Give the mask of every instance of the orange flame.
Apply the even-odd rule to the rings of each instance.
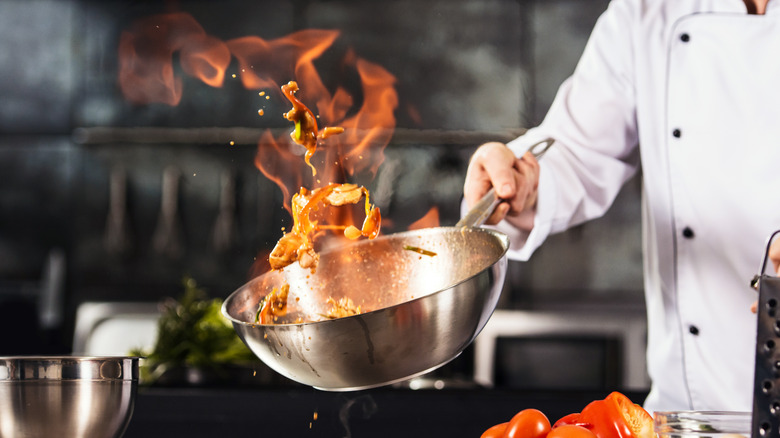
[[[180,55],[180,60],[183,71],[191,75],[200,79],[207,84],[213,87],[218,88],[222,86],[224,79],[226,69],[230,62],[231,56],[227,46],[221,41],[215,38],[205,35],[195,35],[190,37],[186,45],[183,46]]]
[[[295,77],[299,77],[314,69],[313,61],[322,55],[333,43],[339,35],[339,31],[317,30],[303,30],[275,40],[268,41],[256,36],[250,36],[229,40],[226,45],[239,62],[242,84],[249,89],[272,88],[276,89],[280,85]],[[307,87],[300,93],[322,93],[325,89],[321,82],[307,83]]]
[[[278,141],[274,139],[270,131],[266,131],[261,136],[255,157],[255,165],[262,174],[267,178],[279,186],[283,193],[284,205],[287,210],[291,211],[290,201],[292,192],[289,187],[301,186],[301,179],[300,165],[301,157],[293,153],[283,140]]]
[[[382,67],[357,56],[352,50],[348,50],[343,60],[344,69],[355,69],[361,82],[361,101],[352,96],[345,86],[327,87],[313,64],[332,46],[340,34],[337,30],[302,30],[274,40],[265,40],[257,36],[249,36],[223,41],[206,33],[193,17],[183,12],[157,15],[139,20],[129,30],[122,33],[119,46],[119,85],[126,99],[137,104],[160,103],[177,106],[182,97],[182,79],[174,73],[174,54],[178,52],[182,71],[213,87],[221,87],[233,56],[239,64],[241,84],[248,89],[266,88],[279,92],[279,85],[295,79],[300,86],[298,98],[314,111],[323,126],[342,126],[345,130],[344,134],[321,140],[311,163],[317,168],[316,181],[303,181],[313,173],[305,167],[302,146],[293,143],[287,134],[275,138],[269,131],[263,134],[258,143],[255,166],[283,190],[286,210],[291,211],[290,195],[302,187],[319,187],[332,183],[343,183],[349,177],[359,178],[364,172],[373,177],[384,160],[384,148],[389,144],[396,124],[395,111],[398,105],[395,77]],[[360,209],[346,206],[319,213],[331,224],[361,223],[362,219],[352,220],[355,215],[366,215]]]
[[[255,261],[251,266],[248,272],[248,278],[254,278],[267,272],[271,270],[271,268],[268,260],[269,258],[270,250],[261,250],[259,254],[256,256]]]
[[[361,110],[354,116],[339,124],[348,132],[346,142],[354,146],[351,150],[345,151],[344,156],[346,170],[352,175],[368,168],[373,176],[384,159],[384,147],[390,142],[396,122],[394,111],[398,104],[398,97],[394,86],[396,78],[380,66],[358,58],[355,64],[362,81],[364,101]],[[375,153],[375,157],[365,155]]]
[[[295,62],[295,74],[300,85],[299,99],[311,108],[316,107],[322,125],[342,126],[346,133],[322,141],[314,158],[318,178],[314,183],[319,186],[332,182],[342,182],[347,177],[368,170],[373,176],[384,159],[383,149],[390,141],[396,122],[394,114],[398,101],[394,76],[380,66],[359,58],[350,50],[345,57],[345,65],[355,67],[361,79],[363,96],[362,106],[351,115],[355,100],[344,87],[338,87],[332,95],[324,85],[312,62],[333,42],[338,33],[323,31],[303,31],[282,39],[276,41],[275,45],[279,47],[309,48],[298,52],[299,57]],[[285,194],[292,193],[305,184],[303,178],[310,173],[303,170],[303,161],[300,156],[289,151],[299,148],[287,139],[273,139],[265,135],[259,143],[256,164],[264,174],[277,173],[270,170],[268,162],[276,163],[289,171],[297,166],[300,170],[291,172],[294,178],[287,177],[283,183],[287,187],[281,187]],[[277,78],[260,76],[256,65],[248,61],[241,61],[243,70],[252,65],[256,67],[248,74],[242,72],[242,79],[246,86],[259,86],[278,82]],[[247,46],[251,41],[261,46],[253,53],[262,53],[268,46],[258,38],[249,39],[243,38],[241,50],[243,54],[252,52]],[[351,216],[348,209],[338,209],[341,219],[329,218],[342,223],[349,220]],[[228,43],[234,53],[237,46],[234,40]],[[277,175],[273,180],[280,185],[281,179]],[[284,205],[289,210],[289,202]]]
[[[426,228],[436,227],[440,225],[439,212],[437,207],[433,207],[422,217],[416,221],[409,225],[408,230],[416,230]]]
[[[179,103],[182,95],[182,79],[174,74],[173,55],[178,50],[183,71],[202,80],[213,87],[221,87],[231,57],[227,45],[218,39],[206,34],[204,30],[190,15],[183,13],[172,13],[158,15],[136,21],[131,30],[121,33],[119,47],[119,84],[122,92],[126,99],[136,104],[162,103],[174,106]]]
[[[273,40],[265,40],[257,36],[246,36],[224,42],[206,33],[193,17],[185,13],[169,13],[141,19],[121,35],[119,48],[120,62],[119,85],[127,100],[140,104],[158,102],[177,106],[182,96],[182,79],[174,74],[173,55],[178,51],[182,71],[214,87],[221,87],[232,55],[239,61],[241,83],[248,89],[268,88],[278,90],[279,85],[295,77],[301,88],[298,97],[311,108],[316,108],[323,125],[339,125],[350,131],[348,135],[326,141],[319,162],[327,164],[320,181],[338,180],[368,170],[373,176],[384,159],[383,149],[390,141],[396,122],[394,112],[398,104],[394,76],[380,66],[360,58],[350,49],[344,57],[344,67],[356,69],[361,79],[363,99],[361,108],[354,110],[355,100],[344,87],[338,86],[332,94],[324,84],[313,63],[330,48],[341,32],[334,30],[304,30]],[[287,181],[286,193],[296,192],[302,181]],[[261,163],[268,159],[267,152],[260,152],[256,162]],[[295,155],[282,152],[281,160],[298,159]],[[289,149],[275,144],[270,150],[283,151]],[[259,145],[267,144],[268,138],[264,136]],[[268,175],[266,166],[260,170]]]

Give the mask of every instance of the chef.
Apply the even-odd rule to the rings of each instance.
[[[543,123],[507,145],[492,142],[481,146],[471,159],[464,187],[465,205],[471,205],[493,185],[504,200],[489,221],[511,236],[510,257],[526,261],[547,236],[606,213],[623,184],[641,168],[643,181],[642,203],[645,290],[648,319],[648,370],[653,384],[645,404],[646,410],[712,410],[751,411],[752,405],[756,315],[749,309],[758,296],[748,284],[759,268],[768,236],[780,226],[780,0],[613,0],[597,23],[573,75],[563,83]],[[521,155],[530,145],[549,136],[556,143],[538,163],[530,154]],[[780,244],[774,244],[772,254],[775,271],[780,263]]]

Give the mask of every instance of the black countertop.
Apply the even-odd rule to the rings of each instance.
[[[190,388],[186,387],[172,388],[141,387],[138,392],[133,415],[124,437],[227,437],[234,436],[275,437],[479,437],[489,426],[509,420],[518,410],[535,407],[545,413],[552,422],[569,413],[578,412],[590,401],[603,398],[610,392],[586,391],[508,391],[484,389],[435,389],[417,390],[390,388],[341,393],[325,392],[305,387],[283,388]],[[646,394],[621,391],[636,403],[642,403]]]

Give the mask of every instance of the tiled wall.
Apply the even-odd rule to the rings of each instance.
[[[504,140],[541,120],[560,82],[572,71],[595,19],[606,6],[606,0],[504,0],[268,1],[151,1],[5,0],[0,7],[0,173],[0,296],[28,297],[40,278],[50,250],[60,247],[66,253],[65,302],[59,344],[67,343],[75,305],[86,300],[153,300],[178,293],[181,275],[191,274],[215,296],[226,296],[247,279],[255,257],[272,246],[289,215],[281,209],[282,193],[253,167],[257,134],[266,128],[288,128],[281,117],[257,117],[258,95],[229,77],[223,88],[213,88],[183,75],[183,98],[179,106],[131,104],[123,99],[117,84],[117,48],[120,33],[136,19],[176,8],[192,15],[208,33],[225,40],[252,34],[269,40],[306,28],[338,29],[342,32],[331,51],[342,54],[350,47],[360,56],[384,67],[397,77],[399,133],[388,147],[379,178],[385,178],[385,194],[376,201],[399,229],[436,205],[446,226],[456,221],[466,163],[475,146],[488,139]],[[512,264],[503,307],[541,307],[582,296],[631,305],[641,302],[638,183],[631,183],[607,218],[556,237],[527,265]],[[170,224],[161,220],[163,173],[173,165],[180,171],[177,214]],[[122,233],[111,235],[111,179],[124,170],[125,197]],[[230,222],[235,238],[224,248],[213,237],[224,193],[236,200]],[[174,258],[154,248],[154,233],[167,224],[177,229],[181,252]],[[107,236],[126,236],[130,245],[117,253],[106,242]],[[233,190],[222,191],[228,180]]]

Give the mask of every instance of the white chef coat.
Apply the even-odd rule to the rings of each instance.
[[[768,235],[780,226],[780,0],[771,0],[765,16],[748,15],[743,0],[613,0],[597,23],[575,72],[561,87],[543,123],[509,145],[518,155],[532,143],[550,135],[557,142],[541,160],[539,195],[533,231],[527,236],[504,223],[497,226],[512,237],[511,257],[526,260],[548,235],[604,214],[625,182],[636,172],[641,159],[643,179],[643,215],[644,275],[648,321],[648,370],[653,384],[645,406],[648,411],[689,409],[747,411],[752,409],[752,397],[756,318],[748,309],[758,296],[747,284],[758,271]]]

